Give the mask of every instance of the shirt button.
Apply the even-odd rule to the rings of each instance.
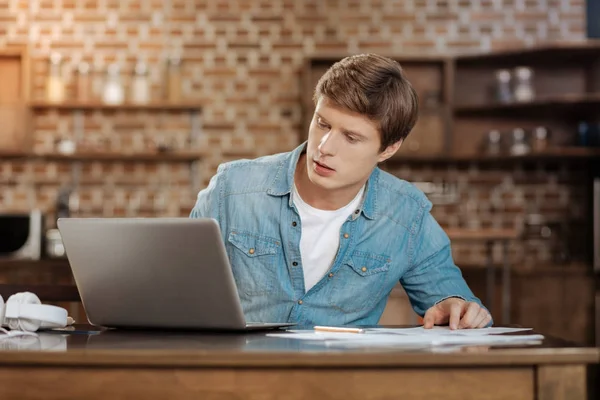
[[[295,221],[293,221],[292,224],[293,227],[296,227],[297,226],[297,222]]]
[[[358,210],[355,210],[355,214],[359,214],[360,210],[356,209]]]
[[[333,277],[335,275],[332,273],[330,273],[328,274],[329,278]]]
[[[347,239],[348,237],[349,239],[349,234],[347,233],[345,233],[344,232],[343,237]]]
[[[293,266],[297,266],[298,264],[298,263],[294,261],[292,264]]]
[[[298,300],[298,304],[301,305],[303,304],[303,301],[302,300]]]
[[[254,254],[255,253],[255,249],[254,248],[250,248],[249,251],[250,254]]]
[[[363,266],[362,269],[361,267],[362,272],[366,272],[367,270],[367,268]]]

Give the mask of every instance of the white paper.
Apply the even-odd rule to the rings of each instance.
[[[420,327],[415,328],[376,328],[366,329],[364,333],[329,332],[317,331],[291,331],[287,333],[273,333],[266,336],[320,342],[328,346],[358,347],[371,346],[424,347],[446,345],[491,345],[538,342],[545,338],[541,335],[499,335],[505,333],[512,333],[530,330],[532,328],[509,328],[495,327],[479,329],[471,329],[451,330],[447,327],[435,327],[431,330]]]
[[[442,338],[435,338],[429,337],[422,340],[417,340],[413,337],[396,335],[392,338],[373,338],[358,340],[347,339],[345,340],[328,340],[323,343],[329,347],[399,347],[422,348],[442,346],[491,345],[530,344],[539,344],[543,339],[543,335],[524,335],[502,336],[446,336]]]
[[[450,335],[473,336],[482,336],[509,333],[513,333],[531,330],[533,328],[518,328],[494,327],[475,329],[460,329],[452,330],[446,326],[436,326],[430,329],[426,329],[421,326],[420,327],[408,328],[371,328],[366,330],[367,333],[384,333],[391,334],[414,335],[421,335],[425,334],[430,335]]]
[[[480,335],[482,336],[466,335],[430,334],[422,335],[410,335],[390,333],[378,333],[374,334],[366,333],[362,334],[358,333],[311,332],[310,332],[305,332],[301,333],[276,333],[268,334],[266,336],[295,339],[320,341],[333,340],[360,341],[384,342],[391,341],[410,343],[431,343],[440,342],[457,343],[465,341],[476,342],[495,341],[503,341],[520,340],[531,337],[534,340],[544,339],[542,335]]]

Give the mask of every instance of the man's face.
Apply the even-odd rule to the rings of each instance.
[[[309,180],[315,185],[323,189],[332,190],[358,190],[366,182],[376,164],[388,158],[400,147],[400,142],[390,146],[383,152],[379,152],[381,142],[377,125],[364,116],[338,107],[322,96],[318,102],[309,130],[306,162]]]

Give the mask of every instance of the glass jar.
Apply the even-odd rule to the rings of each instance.
[[[515,78],[514,99],[519,102],[528,102],[534,100],[535,96],[533,85],[533,70],[528,67],[519,67],[515,69]]]
[[[150,92],[148,74],[148,68],[146,63],[140,61],[135,64],[134,75],[131,90],[131,101],[136,104],[147,104],[150,100]]]
[[[58,53],[54,52],[50,55],[49,62],[49,72],[46,89],[46,99],[50,102],[61,102],[65,100],[65,86],[62,74],[62,56]]]
[[[486,139],[484,151],[489,155],[499,155],[502,151],[502,136],[499,130],[495,129],[491,129],[487,134]]]
[[[549,145],[549,132],[547,128],[543,126],[537,126],[533,131],[533,135],[532,150],[535,152],[542,152],[548,149]]]
[[[496,97],[496,101],[500,103],[508,103],[513,101],[513,95],[511,87],[511,72],[505,69],[500,70],[496,71],[496,91],[495,89]]]
[[[169,102],[176,102],[181,101],[182,95],[182,81],[181,62],[181,58],[178,56],[172,56],[168,59],[167,74],[167,80],[166,97]]]
[[[113,63],[108,66],[107,71],[107,75],[103,93],[103,102],[107,104],[114,105],[118,105],[123,103],[124,99],[124,90],[121,82],[119,66],[115,63]]]
[[[510,149],[510,154],[516,156],[523,155],[529,153],[531,149],[529,144],[527,142],[526,134],[523,128],[515,128],[512,132],[512,143]]]
[[[85,62],[81,62],[78,66],[77,95],[77,100],[82,101],[87,101],[91,100],[92,83],[91,76],[91,69],[89,63]]]

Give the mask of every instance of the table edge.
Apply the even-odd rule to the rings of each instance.
[[[0,351],[0,368],[10,366],[60,366],[137,367],[232,368],[258,367],[263,368],[299,368],[306,367],[317,368],[354,367],[358,368],[421,367],[484,366],[523,366],[565,364],[600,364],[600,348],[584,348],[536,349],[510,349],[497,351],[476,353],[465,352],[447,353],[410,353],[394,351],[370,353],[349,352],[242,352],[220,351],[158,350],[70,350],[65,352],[39,351]]]

